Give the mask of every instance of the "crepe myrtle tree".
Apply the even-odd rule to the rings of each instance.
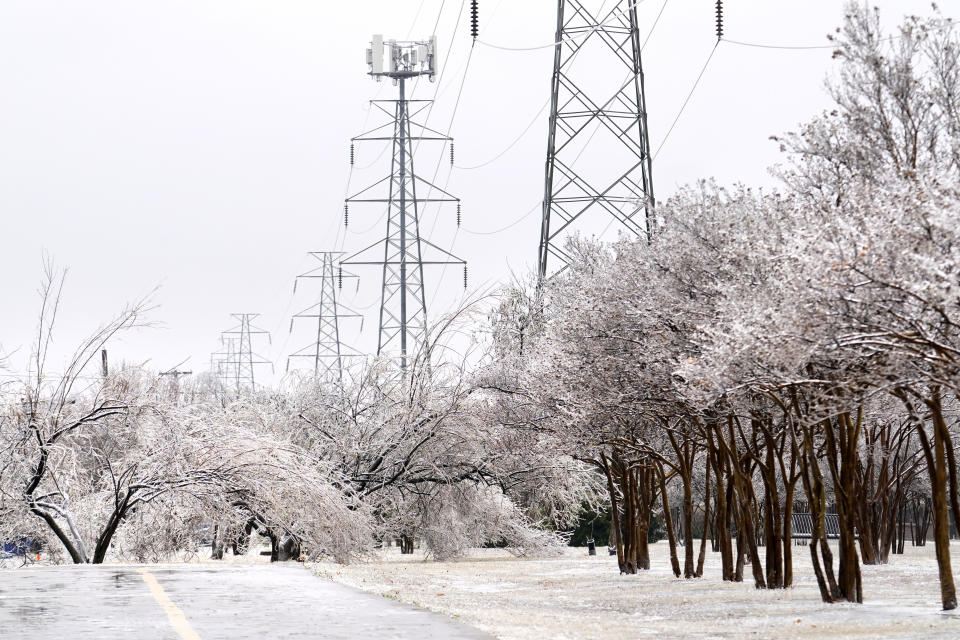
[[[622,536],[623,571],[643,566],[643,513],[656,497],[646,472],[685,465],[683,449],[669,440],[687,435],[691,447],[702,446],[713,472],[725,579],[740,579],[748,556],[756,586],[788,586],[792,578],[789,522],[794,492],[800,480],[815,520],[811,556],[825,600],[863,601],[855,531],[872,526],[890,529],[895,508],[886,508],[883,524],[869,513],[889,487],[889,480],[870,480],[871,457],[877,440],[890,437],[869,421],[891,419],[889,404],[877,411],[874,396],[885,392],[890,368],[899,357],[893,348],[875,354],[856,345],[848,318],[851,264],[823,258],[827,233],[835,244],[844,230],[809,219],[797,197],[761,196],[742,190],[729,193],[708,186],[683,194],[660,210],[673,220],[653,242],[599,251],[555,287],[570,287],[544,307],[544,337],[523,375],[504,373],[491,386],[519,400],[510,408],[587,458],[592,454],[608,467],[614,516],[630,522],[615,524],[615,535]],[[910,430],[900,417],[893,457],[879,464],[916,471],[917,448],[910,449]],[[837,574],[824,525],[829,492],[836,507],[841,533]],[[767,557],[762,562],[752,541],[763,528]],[[870,540],[860,536],[865,557],[877,556]],[[736,561],[730,548],[729,528],[737,532]],[[704,319],[678,328],[675,317]],[[652,291],[628,276],[642,273]],[[649,310],[648,314],[620,313],[621,308]],[[864,200],[865,210],[877,206],[876,198]],[[642,257],[647,250],[658,258],[648,262]],[[873,481],[888,488],[867,489]],[[678,342],[666,341],[670,331]],[[946,446],[941,459],[949,463]]]
[[[26,378],[3,387],[3,416],[0,421],[4,443],[0,491],[6,508],[20,517],[4,520],[5,535],[13,537],[25,533],[15,529],[27,524],[27,514],[43,523],[47,539],[58,541],[74,563],[102,562],[119,525],[142,504],[148,503],[164,492],[202,481],[202,472],[177,473],[172,448],[184,444],[181,440],[158,437],[151,447],[136,448],[152,421],[143,419],[151,412],[140,384],[123,373],[105,379],[88,376],[87,366],[112,337],[121,332],[140,325],[148,303],[134,304],[84,340],[67,363],[62,375],[48,375],[47,366],[65,273],[47,263],[43,280],[37,338],[30,356],[30,373]]]
[[[958,514],[954,447],[955,427],[943,410],[956,396],[957,317],[956,233],[959,126],[960,76],[956,55],[959,41],[953,22],[943,18],[908,18],[892,40],[880,31],[876,13],[852,4],[840,38],[841,75],[831,88],[838,109],[783,140],[795,159],[783,174],[804,205],[822,211],[830,227],[829,241],[819,245],[830,268],[820,279],[836,281],[839,295],[830,299],[838,326],[838,344],[867,362],[878,387],[900,399],[922,449],[931,484],[935,537],[944,609],[957,607],[948,547],[948,509]]]
[[[184,467],[183,448],[189,446],[189,438],[169,436],[173,431],[156,414],[149,385],[137,371],[122,371],[106,378],[88,376],[88,365],[114,335],[140,325],[147,308],[146,301],[129,307],[82,342],[59,375],[48,375],[47,366],[65,273],[47,263],[43,280],[37,338],[31,353],[28,377],[4,387],[2,427],[4,446],[0,489],[5,507],[19,517],[4,520],[4,534],[14,537],[25,533],[16,528],[26,526],[29,533],[38,530],[28,525],[28,515],[42,523],[48,542],[58,541],[74,563],[103,563],[117,529],[133,513],[166,493],[210,482],[210,469]]]
[[[250,504],[268,525],[298,534],[316,549],[342,559],[363,550],[365,511],[344,497],[334,472],[314,462],[307,452],[283,439],[265,437],[255,429],[227,418],[223,409],[215,404],[185,404],[171,396],[164,380],[138,368],[120,367],[108,376],[87,376],[86,365],[117,332],[141,325],[146,303],[132,306],[81,344],[61,375],[47,377],[46,368],[63,275],[49,268],[41,292],[41,315],[29,379],[4,386],[0,412],[0,508],[0,537],[13,540],[32,534],[61,547],[74,563],[103,563],[117,535],[134,556],[145,554],[143,540],[155,534],[158,520],[185,539],[196,533],[197,512],[219,513],[236,518]],[[332,526],[342,520],[350,526]]]
[[[486,368],[485,388],[500,395],[501,422],[534,430],[563,452],[601,469],[607,482],[613,533],[621,571],[630,573],[647,566],[645,549],[650,513],[658,501],[667,514],[671,479],[684,485],[684,532],[695,502],[712,525],[724,580],[741,580],[748,560],[756,587],[779,588],[792,584],[791,510],[799,491],[805,497],[813,524],[809,553],[824,602],[863,602],[861,562],[884,563],[903,498],[923,485],[917,477],[924,469],[929,481],[944,608],[956,606],[948,550],[947,510],[956,510],[955,423],[950,419],[957,378],[956,189],[957,39],[949,20],[908,18],[894,39],[879,33],[877,15],[861,4],[852,4],[836,40],[841,73],[830,87],[838,107],[782,140],[790,162],[779,170],[787,188],[782,193],[720,188],[708,182],[683,190],[657,209],[656,233],[647,241],[623,241],[613,247],[575,240],[569,248],[575,264],[530,295],[508,290],[491,325],[500,358]],[[831,549],[825,526],[830,508],[840,537]],[[699,575],[687,550],[682,574]],[[763,537],[765,557],[761,559],[756,538]],[[679,560],[671,554],[672,569],[679,575]]]
[[[108,341],[119,332],[137,326],[147,306],[145,301],[129,307],[82,342],[59,375],[48,374],[48,361],[65,274],[47,261],[40,291],[40,306],[37,335],[29,356],[29,373],[24,379],[9,383],[3,387],[3,416],[0,421],[3,432],[4,454],[1,492],[8,509],[18,512],[22,517],[13,521],[22,524],[24,515],[28,513],[43,522],[53,537],[61,543],[74,562],[88,562],[91,558],[71,505],[70,486],[60,474],[64,468],[76,469],[69,442],[78,434],[99,423],[124,416],[128,409],[127,399],[104,385],[88,384],[85,374],[88,365]],[[19,535],[18,531],[8,531],[8,535]]]
[[[630,384],[632,375],[653,381],[664,363],[638,360],[632,350],[640,339],[640,333],[615,335],[616,325],[626,317],[639,323],[649,320],[651,327],[661,318],[670,321],[668,303],[621,295],[632,285],[610,275],[617,265],[615,253],[590,243],[578,243],[570,248],[582,258],[563,277],[549,281],[539,292],[539,318],[535,324],[522,320],[491,322],[491,330],[505,355],[486,368],[482,383],[486,389],[501,396],[501,421],[554,440],[561,451],[601,471],[612,507],[612,540],[622,571],[629,573],[648,568],[647,533],[654,504],[665,496],[664,485],[676,472],[662,473],[650,451],[630,446],[664,414],[656,410],[662,378],[648,387]],[[543,327],[532,339],[529,351],[521,355],[512,333],[503,329],[525,324]],[[652,313],[649,317],[629,305],[649,303]],[[675,327],[661,331],[658,326],[655,340],[666,341]],[[643,292],[657,289],[648,282],[640,282]],[[651,403],[647,415],[639,408],[646,399]],[[509,299],[521,298],[521,294],[506,292]],[[688,574],[693,574],[691,557],[687,559]]]
[[[954,510],[955,480],[951,425],[944,417],[943,394],[955,381],[955,281],[956,157],[950,152],[956,146],[956,36],[949,20],[909,18],[893,41],[880,34],[875,13],[853,4],[838,41],[841,75],[832,88],[838,108],[784,141],[794,160],[784,172],[794,224],[771,256],[789,267],[779,295],[750,295],[762,291],[762,284],[725,296],[729,307],[719,306],[723,318],[703,331],[709,354],[701,368],[701,381],[709,379],[708,369],[728,376],[718,388],[729,390],[745,384],[777,391],[768,397],[794,409],[792,432],[805,459],[803,479],[814,507],[824,493],[820,462],[828,469],[835,492],[842,535],[840,577],[835,586],[829,567],[817,572],[824,598],[861,599],[852,531],[890,530],[893,508],[885,508],[887,522],[881,526],[870,514],[872,500],[863,485],[874,481],[889,489],[889,482],[865,477],[877,439],[892,438],[896,452],[885,461],[913,474],[919,451],[923,451],[940,525],[941,550],[938,554],[945,609],[956,605],[947,549],[947,506]],[[905,402],[899,413],[887,404],[883,422],[897,424],[896,434],[870,425],[870,394],[891,393]],[[884,553],[872,536],[861,534],[860,545],[866,562],[876,562]],[[757,362],[763,362],[766,375],[743,376]],[[754,300],[764,315],[743,315]],[[827,552],[825,539],[815,546]],[[815,449],[822,442],[822,461]]]
[[[400,535],[404,552],[412,552],[414,538],[422,539],[435,557],[447,557],[479,542],[502,542],[530,554],[538,540],[547,551],[562,541],[541,529],[569,525],[582,501],[593,499],[593,478],[581,464],[529,440],[489,418],[489,400],[469,375],[462,360],[442,356],[466,309],[438,322],[423,351],[417,354],[403,373],[385,358],[357,364],[344,372],[343,380],[304,378],[292,382],[273,427],[337,473],[342,493],[364,505],[375,518],[378,536]],[[457,519],[475,524],[471,527],[445,526]]]

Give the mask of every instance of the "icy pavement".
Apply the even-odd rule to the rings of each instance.
[[[423,562],[423,555],[401,556],[396,548],[384,550],[376,562],[343,566],[327,562],[314,565],[314,571],[342,583],[450,615],[506,640],[596,638],[816,638],[960,638],[960,616],[940,612],[937,573],[932,544],[922,548],[908,548],[904,556],[893,556],[890,565],[863,567],[865,605],[822,603],[812,573],[808,546],[793,546],[796,587],[787,590],[755,591],[751,582],[723,583],[719,578],[719,554],[708,553],[704,579],[694,580],[675,579],[670,571],[667,544],[652,545],[652,570],[635,576],[619,576],[615,556],[588,556],[585,549],[569,549],[558,558],[517,559],[500,550],[477,550],[468,558],[454,562]],[[954,567],[960,567],[960,547],[954,547]]]
[[[134,638],[138,640],[171,639],[187,640],[300,638],[321,639],[373,638],[392,639],[409,638],[475,640],[490,639],[486,634],[448,618],[317,578],[299,565],[202,565],[39,567],[0,572],[0,639],[15,640]]]

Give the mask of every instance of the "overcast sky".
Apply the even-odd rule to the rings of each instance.
[[[381,122],[366,103],[396,96],[390,83],[376,84],[368,76],[363,54],[373,33],[399,39],[438,36],[444,71],[429,125],[456,138],[457,165],[476,166],[491,160],[528,130],[504,156],[479,169],[454,169],[433,150],[418,152],[417,171],[463,199],[464,226],[457,232],[454,209],[424,211],[422,227],[431,240],[470,261],[470,289],[486,287],[527,271],[536,261],[553,50],[506,51],[477,43],[465,74],[465,62],[471,46],[463,0],[175,0],[131,2],[127,0],[5,0],[0,3],[0,202],[3,248],[0,252],[0,342],[17,370],[24,368],[35,327],[43,253],[69,269],[57,338],[61,355],[126,304],[158,286],[152,318],[163,326],[129,335],[111,348],[111,358],[166,369],[188,358],[185,368],[203,370],[233,312],[260,313],[259,325],[273,333],[273,344],[257,347],[282,373],[288,353],[311,341],[307,333],[288,334],[290,314],[313,304],[316,290],[305,284],[293,295],[293,277],[311,267],[307,251],[360,249],[383,233],[382,210],[353,208],[349,233],[342,232],[343,196],[385,175],[389,154],[358,146],[357,169],[349,174],[349,138]],[[766,168],[779,160],[777,145],[768,140],[828,107],[823,80],[833,67],[829,49],[775,50],[721,43],[690,103],[654,164],[656,198],[667,199],[680,185],[711,175],[723,183],[776,184]],[[663,10],[643,52],[652,148],[659,146],[716,41],[712,0],[643,0],[638,7],[642,39]],[[729,0],[725,3],[725,36],[732,40],[775,45],[818,45],[843,19],[840,0]],[[555,0],[480,0],[482,42],[509,47],[534,47],[554,40]],[[345,289],[344,302],[367,315],[362,334],[358,323],[344,327],[345,340],[364,349],[375,348],[380,273],[362,269],[359,290]],[[453,308],[463,294],[461,270],[433,270],[425,275],[432,316]],[[930,13],[929,1],[878,0],[887,26],[894,26],[905,12]],[[437,86],[422,82],[414,97],[431,98]],[[948,16],[958,8],[953,0],[940,3]]]

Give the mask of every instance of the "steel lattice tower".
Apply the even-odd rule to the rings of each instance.
[[[317,324],[316,338],[314,342],[293,353],[288,357],[287,370],[289,371],[291,359],[306,359],[311,361],[314,375],[342,381],[342,358],[361,355],[357,351],[341,342],[339,321],[344,318],[358,318],[363,317],[339,303],[337,295],[339,286],[344,278],[355,278],[354,274],[347,274],[336,268],[335,261],[343,253],[333,252],[310,252],[311,256],[320,261],[320,266],[298,276],[294,286],[295,293],[299,279],[321,279],[321,289],[319,301],[291,318],[290,330],[293,330],[294,321],[298,319],[315,319]]]
[[[633,234],[646,237],[649,232],[649,216],[654,203],[651,160],[639,35],[635,0],[621,0],[605,15],[594,16],[583,0],[559,0],[545,179],[545,191],[538,259],[538,275],[541,280],[548,276],[548,262],[553,259],[560,263],[550,268],[554,273],[564,269],[572,260],[563,244],[581,217],[588,215],[594,220],[610,217]],[[600,162],[577,162],[587,148],[600,142],[594,138],[599,132],[608,145]],[[621,67],[627,76],[625,81],[611,87],[599,88],[597,78],[614,72]]]
[[[236,353],[237,339],[221,335],[220,342],[222,349],[211,354],[210,359],[210,371],[225,385],[231,383],[236,377],[234,371],[236,367],[235,363],[237,359]]]
[[[382,290],[379,317],[378,354],[398,354],[402,370],[407,368],[409,358],[425,343],[428,329],[427,307],[424,286],[424,266],[451,264],[466,266],[466,262],[422,237],[420,233],[420,213],[426,203],[459,203],[459,199],[414,173],[414,143],[431,142],[453,142],[449,137],[416,122],[415,118],[428,108],[432,101],[407,99],[406,80],[427,75],[432,81],[436,72],[436,39],[413,42],[383,41],[382,36],[374,36],[367,58],[371,76],[379,81],[388,76],[399,88],[398,100],[372,101],[372,105],[391,118],[390,122],[354,138],[353,142],[376,142],[392,144],[391,171],[389,175],[348,198],[346,208],[352,203],[375,203],[387,206],[387,230],[384,238],[344,259],[340,265],[374,265],[382,267]],[[372,251],[382,247],[382,259],[372,259]],[[435,195],[421,196],[424,191]]]
[[[221,342],[225,350],[212,354],[211,359],[212,370],[226,387],[233,387],[238,393],[247,390],[254,391],[256,387],[255,376],[255,369],[257,365],[273,364],[268,360],[254,353],[252,344],[254,335],[266,335],[269,342],[269,332],[254,326],[252,322],[260,314],[230,314],[240,323],[236,326],[221,333]]]

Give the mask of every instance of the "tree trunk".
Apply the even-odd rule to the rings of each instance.
[[[662,504],[670,552],[671,567],[676,578],[681,576],[681,571],[677,554],[676,544],[676,540],[666,485],[666,480],[664,470],[662,464],[658,461],[656,464],[660,487]]]
[[[948,476],[944,434],[947,430],[943,419],[939,388],[935,387],[930,390],[930,396],[926,403],[931,412],[933,424],[933,444],[932,448],[921,424],[917,430],[927,462],[928,472],[930,477],[934,532],[935,550],[938,566],[943,610],[951,610],[957,607],[956,589],[951,568],[947,487]]]
[[[635,480],[634,485],[637,494],[634,504],[637,511],[638,528],[637,535],[637,567],[642,570],[650,570],[649,542],[650,518],[655,494],[654,489],[655,484],[654,474],[649,466],[643,466],[634,471]]]
[[[834,421],[824,420],[823,425],[825,436],[827,459],[834,484],[839,528],[839,559],[838,582],[841,597],[850,602],[862,603],[862,582],[855,535],[857,485],[856,481],[857,451],[861,419],[861,414],[858,410],[858,419],[853,421],[849,413],[842,413]]]
[[[803,448],[801,460],[801,475],[813,525],[810,543],[810,551],[812,563],[822,600],[827,603],[835,602],[841,596],[833,574],[832,564],[833,559],[825,534],[825,514],[826,504],[823,480],[813,449],[813,434],[809,428],[804,427]]]
[[[112,513],[97,540],[92,561],[93,564],[102,564],[104,560],[115,533],[120,524],[129,513],[130,509],[129,504],[130,494],[128,493],[123,499]]]
[[[57,522],[54,517],[39,507],[31,506],[30,511],[39,517],[44,521],[64,547],[69,555],[74,564],[86,564],[87,560],[67,534]]]
[[[625,568],[625,563],[624,548],[621,531],[620,512],[614,481],[612,469],[604,453],[601,453],[601,465],[607,480],[608,491],[611,505],[611,532],[618,559],[618,564],[621,574],[626,573]]]
[[[219,524],[215,524],[213,530],[213,534],[211,542],[211,559],[222,560],[224,555],[225,547],[223,536],[223,532]],[[273,557],[270,558],[273,562]]]
[[[792,555],[792,521],[795,481],[786,483],[783,523],[783,536],[782,540],[783,550],[783,588],[790,588],[793,584]]]
[[[710,497],[711,493],[710,484],[711,468],[709,454],[705,461],[705,485],[704,502],[703,527],[701,535],[701,540],[696,572],[696,577],[702,577],[705,562],[706,544],[709,526],[711,521],[710,514]]]

